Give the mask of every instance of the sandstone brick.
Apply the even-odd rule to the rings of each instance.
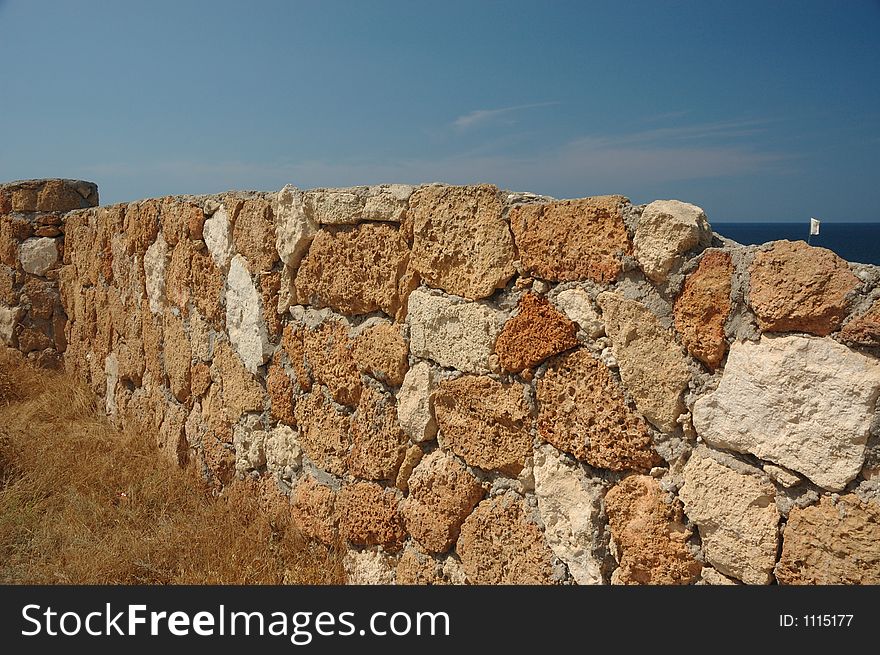
[[[190,262],[191,266],[191,281],[190,294],[192,300],[202,316],[215,326],[221,327],[224,315],[223,310],[224,277],[208,253],[202,250],[193,251]]]
[[[840,584],[880,585],[880,507],[876,503],[862,502],[856,495],[848,494],[836,501],[825,495],[818,505],[791,509],[784,532],[782,553],[776,569],[776,578],[780,584],[802,584],[819,585]]]
[[[310,391],[312,386],[312,380],[309,369],[306,364],[305,349],[303,341],[304,331],[302,327],[292,325],[288,325],[283,328],[282,346],[295,373],[296,380],[301,390],[306,391]]]
[[[670,272],[674,271],[683,262],[683,254],[701,245],[708,245],[711,239],[711,229],[702,208],[676,200],[658,200],[647,205],[641,215],[633,240],[635,255],[647,277],[655,283],[665,282]]]
[[[270,474],[279,476],[286,479],[293,479],[295,475],[302,467],[302,459],[303,453],[299,441],[299,434],[287,425],[279,424],[269,431],[265,444],[267,470]]]
[[[274,419],[289,425],[296,425],[293,408],[293,384],[283,367],[278,363],[276,358],[276,362],[269,366],[267,378],[267,389],[271,406],[271,414]]]
[[[265,403],[265,392],[256,377],[245,368],[241,360],[231,348],[227,342],[221,342],[216,346],[212,369],[212,377],[215,387],[219,385],[224,413],[230,423],[236,423],[242,414],[249,411],[263,411]]]
[[[259,470],[266,465],[265,444],[267,434],[266,430],[256,429],[242,425],[236,425],[233,430],[233,445],[236,454],[235,471],[240,475]]]
[[[164,356],[166,371],[171,392],[179,402],[186,402],[189,398],[191,391],[191,364],[192,356],[188,338],[181,320],[169,311],[165,314],[164,347]]]
[[[498,288],[502,288],[515,273],[514,265],[515,253],[510,229],[503,217],[503,203],[497,187],[485,185],[463,187],[431,185],[418,188],[410,199],[409,211],[413,232],[413,267],[430,286],[473,300],[488,297]]]
[[[284,263],[286,269],[297,269],[302,258],[305,254],[318,229],[318,225],[314,218],[306,212],[304,193],[292,185],[286,185],[278,194],[275,201],[274,210],[276,245],[280,258]]]
[[[518,372],[535,366],[549,357],[571,348],[577,345],[576,325],[552,306],[545,298],[532,294],[526,294],[519,303],[519,313],[505,324],[495,344],[495,350],[504,369],[513,372]]]
[[[316,189],[305,192],[304,204],[305,214],[318,223],[328,225],[355,224],[364,221],[400,221],[405,213],[408,199],[414,190],[410,185],[386,184],[367,187],[363,186],[346,188]]]
[[[497,470],[514,475],[519,473],[531,451],[532,441],[530,430],[532,421],[524,397],[523,387],[518,384],[504,385],[488,377],[467,375],[453,380],[444,381],[439,384],[434,396],[434,406],[436,419],[440,432],[441,447],[452,451],[470,465],[489,470]]]
[[[622,207],[630,201],[621,196],[600,196],[586,199],[554,201],[549,203],[519,205],[509,211],[510,224],[523,266],[527,270],[544,279],[555,281],[591,280],[602,283],[613,282],[622,270],[620,256],[632,253],[632,246],[623,220]]]
[[[324,397],[321,387],[315,386],[311,393],[297,400],[295,411],[296,424],[300,427],[300,443],[304,451],[317,466],[335,475],[343,475],[346,470],[346,462],[350,446],[350,417],[333,406],[330,400]]]
[[[50,329],[47,326],[42,329],[38,326],[32,326],[19,325],[16,331],[17,335],[18,348],[21,352],[26,353],[45,350],[54,346],[54,341],[49,333]]]
[[[681,507],[678,501],[668,502],[657,481],[649,476],[632,475],[623,479],[606,494],[605,505],[612,537],[617,545],[619,567],[612,576],[612,584],[642,584],[663,585],[688,584],[698,579],[702,567],[685,544],[691,533],[684,525]]]
[[[57,179],[46,180],[37,192],[34,208],[38,211],[69,211],[97,205],[97,188],[94,184],[82,182]],[[78,191],[77,186],[83,189],[90,187],[89,191],[93,191],[95,197],[91,203]]]
[[[0,302],[9,306],[16,306],[19,302],[19,294],[16,288],[16,270],[13,268],[0,263]]]
[[[191,390],[194,397],[198,398],[204,395],[207,391],[212,382],[210,372],[210,368],[205,362],[198,362],[192,366],[191,373]]]
[[[751,282],[749,301],[756,314],[759,327],[766,332],[780,332],[799,331],[824,336],[837,330],[846,316],[848,307],[847,295],[858,286],[859,280],[849,270],[848,263],[829,250],[810,246],[803,242],[778,241],[768,250],[758,252],[750,270]]]
[[[125,208],[123,235],[127,254],[143,256],[149,246],[155,241],[160,228],[159,217],[159,205],[157,201],[152,199],[130,204]]]
[[[62,232],[58,227],[52,226],[37,226],[34,231],[34,235],[38,237],[48,237],[52,238],[56,237],[61,236]]]
[[[350,344],[347,326],[340,321],[331,319],[323,322],[316,329],[306,329],[302,334],[303,349],[315,380],[327,386],[336,402],[349,406],[357,406],[362,390],[362,384],[358,370],[350,351]],[[286,343],[291,344],[289,338]]]
[[[394,226],[386,224],[366,223],[357,226],[321,229],[315,237],[297,272],[294,283],[298,299],[317,307],[330,307],[343,314],[358,315],[380,310],[394,317],[407,300],[401,296],[398,281],[406,271],[409,260],[409,249]]]
[[[202,452],[206,469],[215,485],[224,486],[233,481],[235,473],[235,453],[223,440],[216,438],[212,433],[204,438]]]
[[[506,494],[500,497],[483,500],[463,523],[456,550],[460,557],[469,583],[478,585],[497,584],[550,584],[554,582],[553,555],[537,525],[528,521],[521,501],[512,494]]]
[[[280,272],[271,272],[260,275],[259,280],[259,285],[262,301],[264,322],[271,341],[276,342],[280,335],[282,327],[281,320],[277,311],[278,301],[278,297],[281,281],[281,276]]]
[[[875,347],[880,346],[880,301],[876,301],[867,312],[859,316],[855,317],[844,326],[839,335],[840,340],[845,343],[858,346]]]
[[[59,301],[58,293],[54,284],[34,277],[28,277],[22,286],[21,293],[21,301],[30,304],[29,314],[31,318],[38,319],[51,319],[55,310],[56,305]]]
[[[395,480],[395,487],[405,493],[409,492],[409,479],[415,467],[419,464],[423,457],[423,451],[418,445],[410,445],[406,450]]]
[[[689,353],[713,370],[719,366],[727,351],[727,344],[724,328],[731,309],[730,299],[733,269],[732,261],[729,253],[719,250],[710,250],[703,255],[697,269],[687,277],[683,290],[674,307],[675,327]]]
[[[148,300],[143,299],[141,304],[142,326],[143,343],[145,362],[145,370],[151,373],[158,384],[164,384],[165,378],[165,370],[162,353],[163,333],[162,316],[154,317],[151,312]],[[75,318],[75,325],[79,322],[79,318]]]
[[[464,585],[466,581],[464,572],[459,561],[455,557],[436,558],[423,552],[414,546],[407,546],[401,555],[396,568],[395,583],[399,585]]]
[[[172,403],[168,403],[165,410],[163,419],[157,435],[157,443],[160,455],[169,461],[181,467],[185,466],[187,462],[188,446],[185,436],[185,425],[188,415],[186,410],[178,405]]]
[[[345,573],[347,585],[390,585],[394,583],[394,576],[398,558],[396,554],[388,553],[380,546],[361,550],[350,548],[346,551],[342,562]]]
[[[554,299],[555,305],[572,321],[587,333],[589,337],[595,339],[604,335],[605,331],[604,325],[588,293],[578,287],[561,291]]]
[[[175,197],[168,197],[160,200],[160,217],[161,229],[164,240],[173,248],[180,240],[189,238],[189,226],[192,221],[200,220],[204,213],[200,205]]]
[[[400,327],[387,321],[381,321],[361,331],[353,340],[351,352],[357,366],[360,371],[377,379],[393,387],[400,387],[408,370],[408,345],[401,334]]]
[[[247,260],[248,268],[252,274],[270,271],[279,257],[275,247],[276,238],[271,204],[268,200],[258,199],[251,199],[244,202],[234,220],[233,237],[237,251]]]
[[[435,378],[430,365],[426,362],[420,361],[413,366],[407,373],[400,389],[397,394],[397,405],[398,419],[402,428],[414,442],[419,443],[433,440],[437,432],[437,426],[434,416],[431,397],[436,385]]]
[[[58,263],[59,259],[58,247],[55,239],[40,237],[38,238],[30,238],[21,243],[19,250],[19,258],[22,267],[26,272],[34,275],[43,276]]]
[[[268,360],[274,349],[270,341],[263,315],[263,302],[241,255],[236,255],[232,259],[226,281],[225,299],[226,303],[226,328],[230,341],[247,369],[254,373]]]
[[[18,240],[13,233],[13,218],[6,214],[0,214],[0,264],[14,268],[18,265]]]
[[[402,504],[401,510],[406,522],[407,531],[430,553],[445,553],[458,539],[461,524],[485,494],[479,483],[459,461],[437,449],[422,460],[408,480],[409,496]]]
[[[652,440],[643,419],[627,405],[624,396],[607,367],[583,348],[560,356],[551,362],[544,375],[537,383],[537,398],[539,405],[537,425],[539,435],[554,446],[593,466],[619,471],[632,469],[646,472],[660,461],[652,446]]]
[[[391,394],[368,387],[363,392],[351,423],[352,447],[349,456],[349,468],[354,475],[369,480],[395,480],[406,450],[407,438],[398,424],[394,398]]]
[[[336,493],[331,487],[321,484],[310,475],[304,475],[296,486],[292,495],[291,510],[292,521],[302,534],[310,538],[316,539],[328,545],[334,545],[338,539],[338,530],[335,509]]]
[[[385,490],[374,482],[358,482],[344,486],[338,493],[336,500],[336,508],[341,536],[352,544],[362,546],[372,546],[381,545],[391,552],[401,548],[406,535],[398,508],[398,499],[393,491]]]

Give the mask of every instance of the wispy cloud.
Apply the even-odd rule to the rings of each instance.
[[[457,130],[462,131],[490,123],[504,116],[521,110],[558,105],[560,102],[553,101],[549,102],[544,102],[520,105],[491,109],[483,109],[475,110],[460,116],[452,122],[452,126]]]

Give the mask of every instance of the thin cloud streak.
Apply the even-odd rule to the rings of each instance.
[[[561,103],[554,101],[549,102],[535,103],[492,109],[486,109],[474,110],[455,119],[452,123],[453,128],[457,130],[462,131],[473,128],[480,125],[489,123],[502,116],[518,111],[528,109],[558,105]]]

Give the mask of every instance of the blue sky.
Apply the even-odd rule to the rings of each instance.
[[[276,189],[289,182],[304,187],[394,182],[487,182],[564,198],[620,192],[636,202],[675,197],[702,205],[711,220],[880,220],[880,0],[689,2],[420,2],[306,2],[154,0],[150,2],[0,0],[0,180],[59,176],[97,181],[103,203],[180,193],[209,193],[232,189]]]

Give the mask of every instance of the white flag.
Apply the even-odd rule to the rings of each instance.
[[[820,227],[820,221],[814,218],[810,218],[810,230],[809,235],[818,235]]]

